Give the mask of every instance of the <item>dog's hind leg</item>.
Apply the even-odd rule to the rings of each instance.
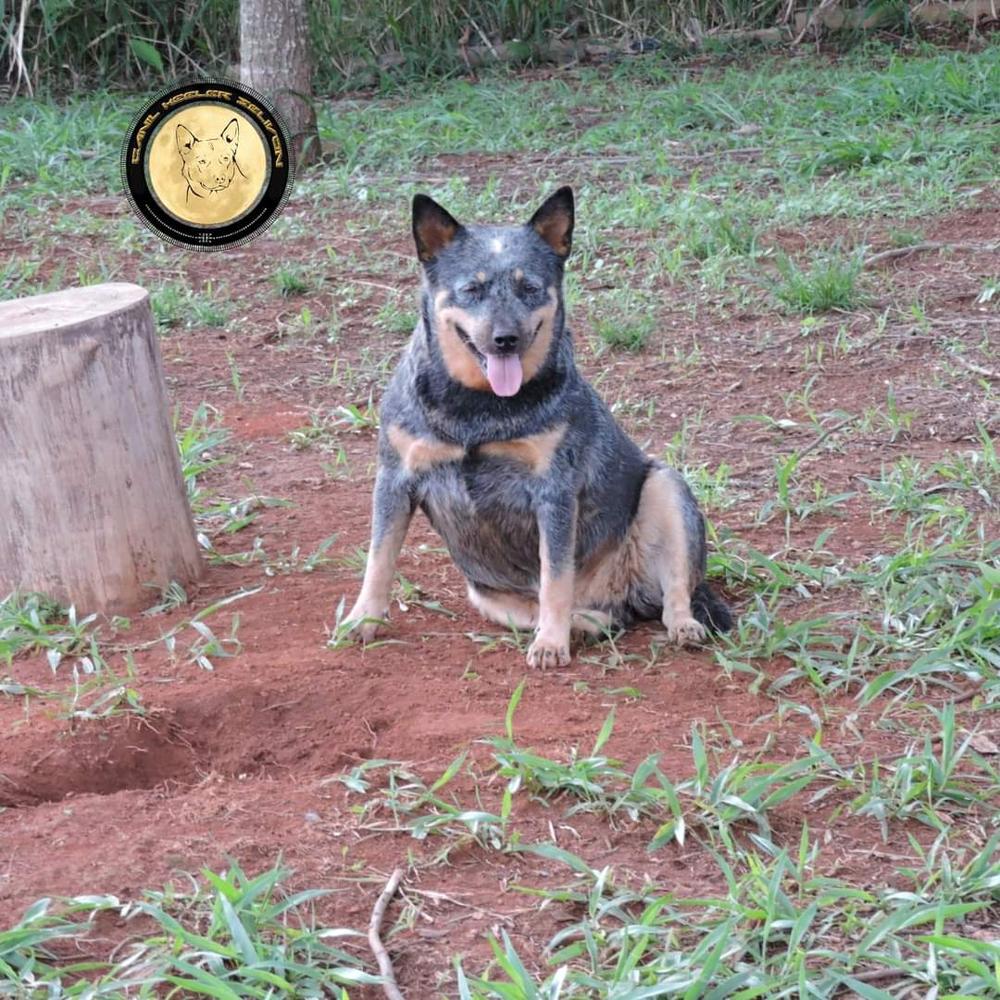
[[[527,631],[537,627],[539,610],[537,601],[509,592],[492,591],[486,592],[470,583],[467,587],[468,598],[475,608],[487,619],[505,626]],[[601,637],[613,626],[613,620],[609,613],[594,609],[574,609],[571,618],[571,630],[581,633]]]
[[[574,609],[571,618],[571,628],[574,632],[595,637],[606,637],[611,630],[615,627],[613,618],[608,612],[595,609]]]
[[[372,534],[361,592],[347,619],[365,642],[374,638],[382,621],[387,615],[396,563],[415,507],[412,497],[395,470],[382,468],[377,473],[373,501]]]
[[[706,637],[706,627],[695,618],[692,603],[692,595],[704,578],[706,554],[703,520],[695,500],[681,476],[672,470],[660,467],[651,470],[643,488],[637,519],[643,546],[653,564],[644,568],[662,593],[662,621],[671,640],[679,645],[699,643]]]
[[[531,630],[536,627],[538,619],[538,606],[537,602],[517,594],[491,590],[487,592],[470,583],[467,584],[467,592],[470,602],[484,617],[493,622],[520,630]]]

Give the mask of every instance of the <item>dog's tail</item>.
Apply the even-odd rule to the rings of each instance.
[[[691,599],[692,612],[696,621],[715,633],[729,632],[733,625],[733,617],[730,609],[726,603],[716,595],[707,583],[702,582],[694,590]]]

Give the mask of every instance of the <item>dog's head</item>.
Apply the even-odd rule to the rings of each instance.
[[[182,160],[182,174],[195,193],[202,196],[224,190],[232,183],[236,169],[235,159],[239,140],[239,121],[233,118],[218,137],[205,140],[199,139],[184,125],[177,124],[175,135],[178,151]]]
[[[432,330],[450,375],[472,389],[489,390],[500,396],[514,396],[545,364],[554,336],[561,331],[563,267],[570,250],[574,219],[573,192],[564,186],[548,198],[525,225],[508,227],[461,225],[446,210],[424,194],[415,196],[413,204],[413,233],[419,258],[423,264]]]

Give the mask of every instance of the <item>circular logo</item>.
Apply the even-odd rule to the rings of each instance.
[[[134,117],[122,151],[122,177],[128,199],[142,221],[163,238],[177,245],[207,250],[216,250],[247,243],[264,231],[279,214],[290,192],[292,177],[291,149],[286,128],[279,115],[262,96],[246,86],[214,79],[163,90]]]

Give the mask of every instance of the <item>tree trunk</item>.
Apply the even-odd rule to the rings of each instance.
[[[240,0],[240,46],[241,82],[253,88],[274,103],[287,124],[298,166],[306,166],[318,157],[319,145],[315,114],[312,103],[312,60],[306,0]]]
[[[136,285],[114,282],[0,303],[0,599],[14,589],[42,592],[83,612],[129,612],[152,604],[171,580],[186,586],[200,575],[201,564],[171,425],[158,345],[147,293]]]

